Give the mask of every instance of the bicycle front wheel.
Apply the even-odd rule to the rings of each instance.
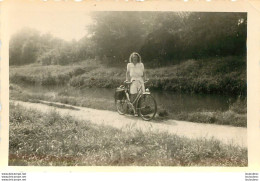
[[[143,94],[140,98],[138,102],[138,108],[140,117],[144,120],[148,121],[152,119],[153,119],[156,114],[157,110],[157,104],[153,96],[149,94]]]
[[[115,100],[116,108],[118,113],[122,115],[126,113],[127,111],[127,101],[125,98],[121,100]]]

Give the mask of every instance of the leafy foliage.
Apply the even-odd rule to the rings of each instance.
[[[78,41],[70,41],[70,42],[55,38],[48,34],[41,35],[36,30],[28,29],[24,29],[13,36],[10,42],[10,65],[20,65],[38,62],[44,65],[55,64],[63,65],[92,58],[113,66],[118,66],[124,64],[131,52],[135,51],[139,52],[142,56],[146,66],[150,67],[154,67],[177,64],[184,60],[191,59],[198,59],[212,57],[235,56],[246,56],[246,36],[247,18],[246,13],[216,13],[174,12],[92,12],[93,24],[87,27],[89,34]]]
[[[214,93],[221,94],[246,95],[246,61],[245,57],[224,57],[222,58],[213,58],[183,61],[179,64],[155,69],[151,68],[146,68],[147,76],[150,80],[148,86],[152,89],[168,90],[178,92],[201,93]],[[83,61],[75,65],[59,66],[60,65],[45,66],[28,66],[12,67],[10,70],[10,83],[23,83],[29,85],[64,85],[68,84],[73,87],[89,87],[110,88],[114,88],[120,85],[125,80],[125,70],[122,68],[109,67],[98,63],[94,60]]]
[[[22,31],[15,35],[14,36],[10,41],[10,65],[15,65],[13,64],[19,65],[33,63],[35,62],[39,52],[39,42],[40,44],[39,36],[39,32],[35,31],[37,30],[27,29],[23,29]]]
[[[44,65],[65,65],[70,63],[74,63],[84,59],[93,57],[92,48],[91,50],[89,43],[92,41],[87,38],[83,38],[79,41],[73,41],[69,42],[56,38],[49,34],[45,34],[41,35],[40,33],[33,29],[25,28],[16,34],[11,38],[10,45],[9,50],[10,48],[10,65],[23,65],[27,64],[36,63]]]
[[[117,64],[124,63],[123,60],[128,58],[129,54],[133,51],[140,52],[146,65],[153,67],[162,66],[168,64],[175,64],[185,59],[196,58],[194,59],[220,56],[239,55],[246,55],[246,13],[188,13],[156,12],[130,12],[126,13],[118,12],[100,12],[93,15],[96,22],[91,28],[93,34],[92,38],[95,43],[96,49],[98,49],[97,54],[101,57],[109,57],[109,61]]]

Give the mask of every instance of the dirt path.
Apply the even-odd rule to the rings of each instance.
[[[226,144],[238,145],[243,147],[247,147],[247,129],[245,128],[236,127],[219,125],[198,123],[193,123],[184,121],[170,120],[158,123],[159,122],[147,122],[138,117],[120,115],[116,112],[95,109],[80,107],[73,106],[74,109],[67,109],[54,107],[39,103],[33,103],[17,101],[10,101],[16,104],[19,104],[27,108],[36,109],[42,112],[47,112],[54,109],[58,112],[63,115],[67,115],[68,114],[78,119],[83,120],[88,120],[96,124],[103,125],[107,125],[123,130],[141,129],[143,131],[166,132],[177,135],[195,139],[200,138],[209,139],[214,138],[221,141]],[[58,103],[53,103],[61,106],[66,106],[66,105]],[[50,102],[43,101],[41,102],[49,104]]]

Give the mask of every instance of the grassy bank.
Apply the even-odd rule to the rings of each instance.
[[[216,93],[221,94],[246,95],[246,57],[223,57],[221,58],[216,58],[197,60],[188,60],[180,64],[171,66],[153,69],[146,69],[148,77],[150,80],[148,86],[153,89],[158,89],[179,92],[202,93]],[[33,85],[69,85],[75,87],[92,87],[113,88],[119,86],[125,78],[126,67],[118,68],[108,67],[93,60],[89,60],[73,65],[62,66],[58,65],[45,66],[37,65],[33,65],[10,67],[10,82],[15,83]]]
[[[110,98],[103,98],[85,94],[83,95],[73,89],[66,90],[62,89],[55,91],[50,92],[38,91],[34,92],[26,90],[18,85],[12,84],[10,87],[10,99],[19,100],[29,102],[37,102],[38,100],[42,100],[54,102],[58,102],[75,106],[87,107],[96,109],[116,111],[114,102],[112,94]],[[187,121],[194,122],[215,124],[228,125],[243,127],[247,127],[247,104],[246,99],[239,99],[234,103],[233,103],[227,111],[223,111],[209,112],[205,110],[201,110],[196,112],[184,112],[176,113],[172,112],[166,108],[159,105],[158,108],[158,115],[155,120],[158,121],[163,121],[169,119],[174,119]]]
[[[245,114],[239,114],[231,110],[227,110],[229,111],[222,112],[218,111],[219,112],[210,112],[204,111],[206,112],[200,111],[202,112],[184,113],[180,113],[175,116],[175,119],[179,120],[183,120],[193,122],[204,123],[215,124],[224,125],[228,125],[240,127],[247,127],[247,115]]]
[[[247,166],[247,149],[230,145],[222,145],[219,141],[202,139],[193,140],[163,133],[155,133],[130,130],[126,132],[109,127],[94,125],[87,121],[79,121],[69,116],[62,116],[55,112],[51,112],[43,114],[34,110],[28,110],[20,106],[11,105],[10,106],[9,160],[9,165],[42,165],[40,166],[55,165],[60,166],[103,165],[124,166],[128,165],[141,166]]]

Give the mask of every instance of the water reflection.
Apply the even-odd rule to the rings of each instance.
[[[209,111],[224,111],[228,109],[230,104],[232,104],[236,99],[236,97],[225,95],[201,94],[183,94],[166,91],[161,91],[155,90],[151,92],[155,98],[159,107],[166,109],[172,113],[185,112],[202,111],[200,110]],[[103,98],[101,99],[113,100],[114,93],[114,89],[98,88],[86,88],[82,89],[69,87],[48,87],[33,86],[24,88],[28,90],[35,92],[51,93],[65,95],[66,97],[66,91],[69,96],[82,97]]]

